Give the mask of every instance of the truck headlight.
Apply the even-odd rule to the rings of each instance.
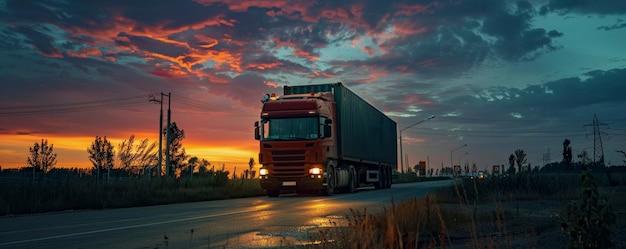
[[[264,176],[268,175],[269,172],[268,169],[261,168],[259,172],[260,177],[261,176]]]
[[[309,174],[315,175],[319,175],[322,174],[322,169],[317,167],[313,167],[315,168],[310,168],[309,170]]]

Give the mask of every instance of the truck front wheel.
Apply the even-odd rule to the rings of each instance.
[[[326,177],[326,188],[322,190],[322,194],[324,195],[331,196],[333,195],[336,183],[335,180],[336,180],[334,167],[330,165],[327,166]]]

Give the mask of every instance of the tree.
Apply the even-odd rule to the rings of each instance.
[[[92,163],[96,172],[98,181],[101,177],[102,170],[107,169],[108,173],[113,166],[114,158],[113,147],[106,137],[102,137],[96,136],[95,140],[87,150],[89,154],[89,159]]]
[[[509,166],[510,166],[508,170],[509,173],[514,174],[515,172],[515,167],[514,169],[515,161],[515,155],[513,154],[512,153],[509,157]]]
[[[135,145],[134,140],[136,136],[131,135],[129,139],[125,140],[118,144],[117,162],[119,166],[127,172],[131,172],[135,174],[139,174],[156,165],[158,160],[157,142],[149,143],[149,139],[143,139],[139,144]]]
[[[516,149],[514,153],[516,158],[515,160],[517,164],[518,168],[518,172],[521,173],[522,171],[522,167],[527,161],[526,155],[527,157],[527,155],[524,150],[520,149]]]
[[[173,173],[185,167],[186,161],[188,157],[183,146],[182,141],[185,137],[184,130],[179,129],[174,121],[170,126],[168,134],[166,127],[165,131],[169,140],[169,155],[170,172],[165,173],[168,175],[173,175]]]
[[[566,169],[569,169],[572,159],[572,150],[570,145],[571,141],[569,139],[565,139],[563,143],[563,161],[562,161],[564,164]]]
[[[253,172],[253,168],[255,164],[255,161],[253,157],[250,157],[248,164],[249,164],[249,169],[246,173],[246,178],[253,178],[254,176],[252,172]]]
[[[187,162],[187,171],[189,172],[189,176],[192,177],[193,175],[193,173],[196,167],[198,167],[200,164],[199,158],[194,156],[194,157],[189,158],[189,159]]]
[[[591,157],[590,159],[589,155],[586,150],[582,150],[577,156],[580,160],[581,165],[584,167],[591,162]]]
[[[57,159],[57,154],[53,152],[53,143],[49,147],[47,140],[42,139],[41,144],[35,143],[33,147],[29,148],[30,154],[27,159],[27,162],[29,166],[33,167],[33,175],[35,171],[46,173],[51,169],[52,169],[57,162],[56,157]]]
[[[199,168],[198,169],[199,173],[203,174],[208,172],[209,171],[208,168],[210,166],[210,162],[205,159],[202,159],[199,164]]]

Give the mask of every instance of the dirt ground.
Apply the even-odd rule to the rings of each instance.
[[[476,217],[483,217],[483,221],[474,226],[470,223],[449,230],[449,245],[445,248],[566,248],[569,238],[566,233],[561,230],[557,215],[564,212],[570,201],[521,201],[504,203],[460,206],[459,204],[449,204],[441,207],[464,210],[476,214]],[[617,216],[615,230],[611,236],[616,248],[626,248],[626,207],[612,207]],[[504,218],[495,218],[499,216]]]

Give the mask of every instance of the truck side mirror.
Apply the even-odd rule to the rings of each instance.
[[[332,125],[332,120],[330,119],[325,119],[324,121],[323,136],[324,138],[331,137],[332,135],[332,128],[331,123]]]
[[[330,125],[324,125],[323,128],[324,126],[323,133],[324,133],[323,136],[324,138],[331,137],[332,135],[332,126]]]
[[[254,126],[255,127],[254,131],[255,135],[254,133],[255,140],[260,140],[259,126],[259,122],[257,121],[255,121]]]

